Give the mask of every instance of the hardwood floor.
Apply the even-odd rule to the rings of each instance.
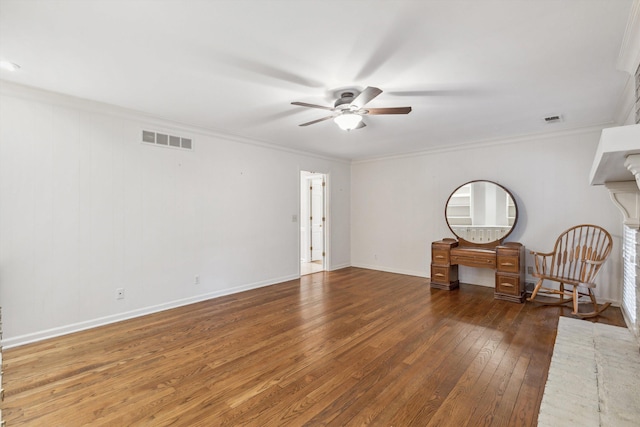
[[[8,426],[146,425],[215,426],[347,425],[406,426],[502,426],[535,425],[552,352],[559,315],[571,310],[494,300],[492,288],[464,285],[457,291],[431,290],[426,279],[349,267],[338,271],[312,274],[292,281],[183,307],[5,351],[5,399],[2,410]],[[596,321],[624,326],[619,308],[610,308]]]

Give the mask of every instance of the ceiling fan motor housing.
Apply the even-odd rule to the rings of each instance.
[[[369,114],[379,115],[386,114],[407,114],[411,111],[411,107],[371,108],[364,108],[365,105],[383,92],[380,88],[367,86],[363,91],[356,89],[345,88],[340,91],[340,96],[335,102],[333,108],[325,106],[303,102],[292,102],[293,105],[320,109],[332,111],[334,113],[328,116],[301,124],[298,126],[306,126],[332,119],[344,130],[358,129],[366,126],[362,121],[362,116]],[[336,90],[335,94],[339,93]]]
[[[347,106],[352,103],[356,95],[352,92],[343,92],[340,97],[340,98],[335,101],[334,108],[338,108],[343,105]]]

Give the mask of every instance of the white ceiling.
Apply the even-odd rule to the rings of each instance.
[[[132,109],[160,117],[221,132],[306,151],[349,159],[362,159],[538,133],[612,123],[629,75],[615,68],[632,0],[471,0],[467,1],[371,0],[76,0],[0,0],[0,58],[17,63],[23,68],[17,73],[2,71],[1,79]],[[349,132],[341,131],[331,120],[301,128],[298,124],[326,116],[326,111],[293,106],[292,100],[331,106],[338,88],[376,86],[385,91],[367,106],[374,107],[413,106],[410,115],[366,116],[366,128]],[[544,124],[543,116],[563,114],[563,123]]]

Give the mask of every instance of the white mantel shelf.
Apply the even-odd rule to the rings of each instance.
[[[590,174],[590,181],[591,185],[603,185],[607,182],[634,181],[635,177],[625,164],[627,157],[633,154],[640,154],[640,124],[630,125],[603,129]]]
[[[591,185],[605,185],[610,194],[611,200],[619,209],[623,215],[623,223],[629,227],[640,230],[640,124],[603,129],[592,167],[590,177]]]

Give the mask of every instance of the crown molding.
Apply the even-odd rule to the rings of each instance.
[[[14,97],[66,107],[79,109],[88,112],[107,115],[138,122],[145,125],[155,126],[161,128],[169,128],[187,133],[197,134],[229,141],[256,146],[277,151],[349,165],[351,160],[328,156],[312,152],[299,150],[237,135],[229,132],[207,128],[201,126],[150,115],[142,112],[101,102],[95,101],[24,85],[6,80],[0,79],[0,95]]]
[[[600,132],[606,128],[617,126],[616,122],[607,122],[601,124],[556,131],[521,135],[516,135],[508,137],[473,141],[460,144],[436,147],[431,149],[369,158],[356,159],[352,161],[352,164],[359,164],[373,162],[417,157],[449,152],[486,148],[490,147],[528,142],[549,139]]]

